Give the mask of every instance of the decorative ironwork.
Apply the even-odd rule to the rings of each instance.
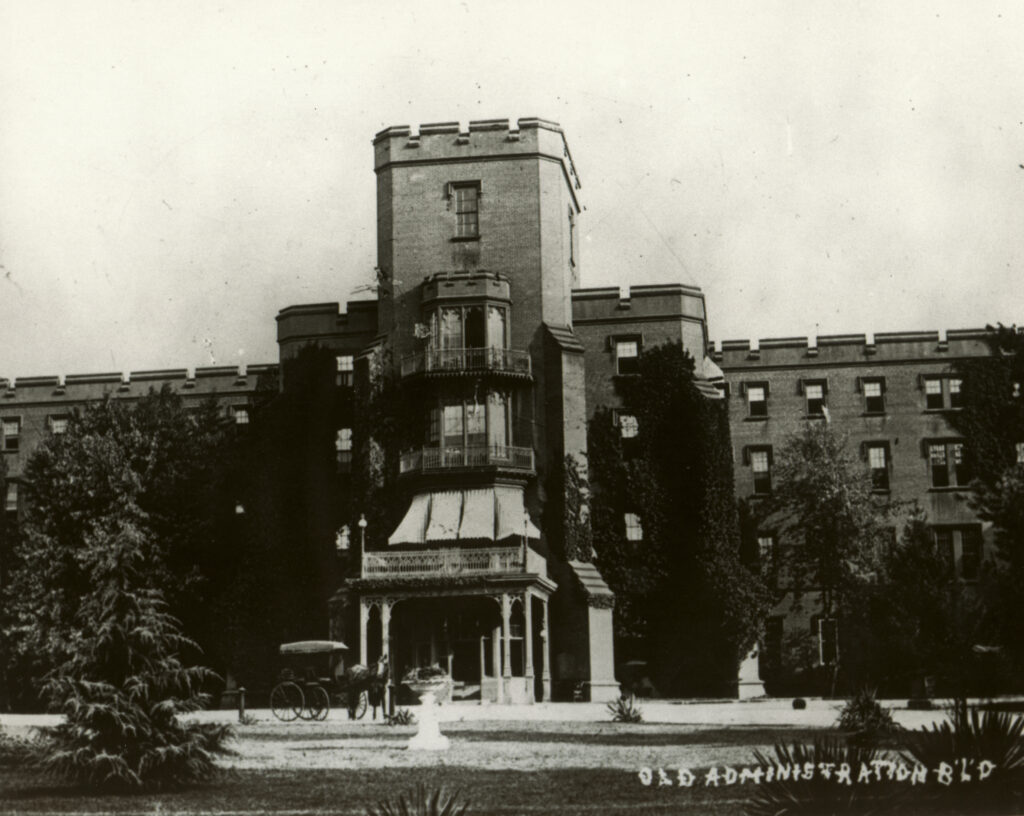
[[[400,576],[404,577],[423,576],[477,575],[511,573],[524,573],[526,569],[522,545],[513,547],[469,548],[450,547],[435,550],[404,552],[368,552],[364,554],[362,566],[362,577]]]
[[[402,454],[400,460],[400,473],[441,471],[453,469],[496,467],[530,472],[534,472],[534,452],[532,448],[493,445],[487,446],[422,448]]]
[[[407,356],[402,360],[402,377],[425,373],[449,373],[489,371],[506,373],[527,377],[531,375],[531,360],[528,352],[494,347],[484,348],[426,349],[418,353]]]

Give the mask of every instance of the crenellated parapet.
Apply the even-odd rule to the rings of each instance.
[[[222,366],[170,369],[23,377],[12,379],[0,379],[0,411],[14,406],[46,405],[58,408],[62,405],[72,406],[114,395],[127,398],[138,397],[166,386],[186,397],[224,396],[247,394],[255,389],[261,376],[275,374],[278,367],[272,363],[243,366]]]
[[[880,365],[902,363],[910,361],[942,363],[961,358],[983,356],[989,353],[987,341],[989,334],[985,329],[960,329],[943,332],[935,331],[887,332],[883,333],[819,335],[816,339],[805,336],[761,339],[756,344],[749,340],[725,340],[716,346],[713,342],[708,349],[709,356],[725,371],[758,368],[787,367],[819,367],[856,365]]]
[[[581,183],[559,123],[535,117],[526,117],[518,119],[516,127],[512,127],[508,119],[473,120],[464,128],[457,122],[448,122],[423,124],[415,131],[407,125],[389,127],[377,133],[373,141],[375,153],[375,171],[380,172],[383,168],[396,164],[460,161],[528,155],[542,156],[560,162],[573,189],[580,189]]]
[[[338,302],[300,305],[288,307],[280,311],[277,316],[277,337],[282,359],[293,357],[301,347],[311,343],[318,343],[329,347],[350,350],[358,349],[370,342],[377,333],[378,311],[378,301],[374,300],[349,301],[343,311]]]
[[[700,288],[681,284],[641,285],[624,288],[612,287],[577,289],[572,291],[573,323],[580,323],[661,320],[668,318],[685,318],[702,321],[706,319],[704,295]]]

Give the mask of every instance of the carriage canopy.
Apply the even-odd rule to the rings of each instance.
[[[279,655],[321,655],[332,654],[349,649],[344,643],[339,641],[317,640],[309,640],[282,644],[279,648]]]

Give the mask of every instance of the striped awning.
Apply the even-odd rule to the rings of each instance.
[[[500,541],[525,535],[532,539],[540,539],[540,532],[525,510],[522,488],[504,486],[455,491],[438,491],[415,494],[403,519],[388,540],[389,545],[418,544],[437,542],[484,540]]]

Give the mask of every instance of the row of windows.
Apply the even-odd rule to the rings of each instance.
[[[924,449],[927,459],[930,484],[932,488],[966,487],[974,477],[964,457],[964,444],[959,441],[926,441]],[[885,441],[863,442],[862,453],[870,471],[874,489],[882,491],[889,490],[892,460],[889,442]],[[745,459],[751,470],[755,494],[767,494],[771,492],[773,450],[771,446],[749,446],[745,451]],[[1016,460],[1017,464],[1024,464],[1024,441],[1015,445]]]
[[[958,378],[938,376],[923,377],[923,387],[926,410],[958,409],[963,407],[962,380]],[[884,377],[869,377],[857,379],[858,391],[862,394],[864,414],[884,414],[886,410],[886,390]],[[806,416],[823,416],[827,413],[828,381],[824,379],[799,380],[800,391],[804,397]],[[748,417],[755,419],[768,418],[770,386],[768,382],[759,381],[742,383],[746,399]]]
[[[934,526],[932,532],[938,552],[949,558],[952,563],[956,563],[956,549],[958,544],[960,557],[958,567],[960,577],[966,580],[977,580],[983,553],[983,535],[980,523],[960,526]],[[769,571],[776,569],[779,565],[778,547],[774,534],[762,534],[758,539],[758,552],[761,566]],[[893,541],[895,541],[895,530],[893,530]]]
[[[0,420],[0,436],[2,443],[0,450],[12,453],[19,451],[21,444],[22,421],[20,417],[5,417]],[[63,434],[67,431],[69,419],[68,415],[49,415],[47,419],[47,427],[50,433],[57,435]],[[250,420],[248,407],[244,406],[228,406],[229,414],[236,425],[248,425]]]

